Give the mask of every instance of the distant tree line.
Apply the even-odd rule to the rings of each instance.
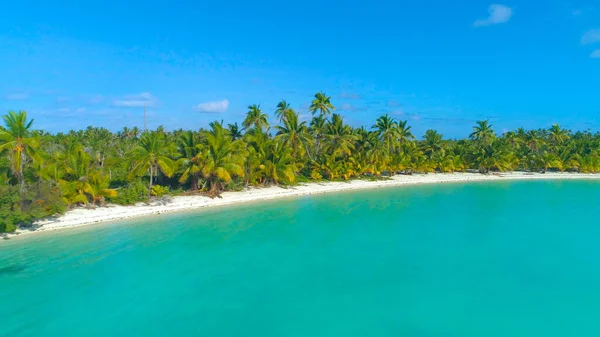
[[[427,130],[422,139],[417,140],[406,121],[397,120],[387,114],[379,117],[371,127],[351,127],[336,113],[330,97],[323,93],[316,93],[309,109],[313,119],[305,123],[284,99],[273,110],[278,125],[270,125],[267,113],[258,105],[251,105],[241,125],[212,121],[207,129],[166,131],[162,126],[148,132],[126,127],[115,133],[104,128],[90,127],[84,130],[53,134],[35,128],[25,112],[10,112],[4,116],[4,127],[0,127],[0,232],[10,232],[39,218],[64,212],[74,205],[101,205],[105,203],[132,204],[170,193],[195,192],[216,196],[223,191],[241,189],[248,186],[289,185],[301,182],[327,180],[345,180],[363,177],[381,177],[403,174],[441,172],[462,172],[470,168],[482,173],[520,170],[543,172],[550,170],[590,173],[600,172],[600,134],[587,131],[572,132],[554,124],[548,129],[527,130],[521,129],[497,135],[488,121],[477,122],[468,138],[455,140],[446,139],[436,130]]]

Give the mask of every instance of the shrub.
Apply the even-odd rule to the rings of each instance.
[[[12,186],[6,185],[0,186],[0,232],[12,232],[16,229],[17,225],[27,225],[38,219],[65,212],[67,208],[67,204],[63,201],[60,189],[57,185],[49,182],[39,182],[28,186],[22,195],[18,186]]]
[[[133,182],[126,186],[118,189],[118,193],[116,197],[111,197],[107,198],[108,202],[117,204],[122,205],[131,205],[140,202],[147,201],[148,197],[148,189],[145,184],[143,184],[140,182]]]
[[[160,197],[170,192],[170,190],[168,186],[167,186],[156,185],[152,186],[152,195],[155,196]]]

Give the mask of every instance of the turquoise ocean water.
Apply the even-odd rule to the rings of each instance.
[[[0,336],[88,336],[417,336],[463,337],[528,336],[600,336],[600,182],[572,181],[538,181],[417,186],[341,193],[232,206],[187,213],[165,215],[121,223],[23,237],[0,243]]]

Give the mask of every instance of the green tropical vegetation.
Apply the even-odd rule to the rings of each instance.
[[[554,125],[547,129],[530,130],[518,129],[497,135],[489,121],[478,121],[467,139],[446,139],[436,130],[427,130],[421,140],[416,138],[407,122],[382,114],[370,128],[348,126],[325,93],[318,92],[310,105],[311,121],[303,121],[285,99],[272,108],[272,115],[276,125],[270,125],[267,109],[257,104],[249,106],[246,117],[241,123],[225,124],[216,120],[204,129],[166,131],[163,127],[148,131],[126,127],[115,133],[104,128],[90,127],[84,130],[52,134],[34,128],[35,124],[25,111],[7,113],[0,128],[0,232],[12,232],[18,226],[26,226],[36,219],[62,213],[70,208],[79,206],[96,207],[109,203],[134,204],[170,193],[202,193],[214,197],[227,190],[237,190],[250,186],[287,185],[316,180],[346,180],[364,177],[382,178],[400,174],[476,171],[482,173],[522,170],[535,172],[560,171],[591,173],[600,172],[600,134],[587,131],[573,132]]]

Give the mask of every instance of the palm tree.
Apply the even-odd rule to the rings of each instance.
[[[253,126],[258,129],[266,129],[269,127],[268,118],[267,114],[260,109],[260,105],[255,104],[248,107],[248,111],[245,119],[243,122],[243,127],[247,129]]]
[[[132,154],[133,163],[133,167],[129,176],[130,180],[136,175],[141,175],[148,174],[149,178],[148,193],[150,198],[152,189],[154,177],[161,171],[166,177],[171,177],[175,170],[175,162],[173,161],[174,153],[173,145],[162,132],[155,131],[144,133],[141,138],[139,144]]]
[[[73,205],[88,204],[89,200],[84,190],[89,190],[89,185],[87,181],[77,181],[79,180],[71,181],[63,181],[58,182],[61,189],[63,201],[68,205]]]
[[[375,129],[375,132],[382,142],[384,146],[389,152],[398,140],[398,124],[393,117],[390,117],[387,113],[385,115],[378,117],[376,121],[376,124],[372,126],[372,129]]]
[[[314,154],[313,158],[318,156],[320,153],[321,145],[327,121],[324,115],[320,114],[312,118],[309,129],[315,142]]]
[[[250,129],[244,136],[245,145],[247,152],[246,159],[243,166],[245,183],[246,185],[253,184],[263,184],[265,179],[265,172],[259,168],[264,161],[267,154],[267,146],[270,140],[269,134],[266,133],[258,129]]]
[[[475,126],[473,128],[473,132],[469,136],[469,138],[479,143],[488,144],[495,138],[495,134],[492,128],[492,126],[489,122],[489,120],[485,120],[483,121],[477,121]]]
[[[480,147],[475,159],[475,162],[478,168],[481,173],[487,173],[491,170],[505,171],[507,164],[507,153],[505,149],[500,142],[495,142],[491,144],[484,145]]]
[[[564,143],[569,137],[569,131],[561,128],[558,124],[553,124],[549,130],[549,139],[554,149],[556,149]]]
[[[210,184],[210,191],[211,195],[217,195],[224,188],[223,183],[227,183],[231,180],[233,175],[244,177],[244,172],[242,166],[244,162],[245,148],[245,144],[240,140],[232,141],[228,132],[217,122],[212,122],[210,131],[206,131],[204,135],[205,148],[203,156],[202,169],[202,175]]]
[[[510,147],[513,152],[514,152],[519,148],[523,141],[522,140],[517,133],[513,131],[509,131],[504,134],[503,137],[505,141]]]
[[[411,127],[407,125],[407,121],[406,120],[404,121],[399,121],[398,124],[398,129],[397,134],[399,143],[401,144],[405,144],[410,141],[414,140],[414,136],[411,131]]]
[[[275,112],[275,114],[280,123],[284,121],[285,116],[293,111],[290,105],[286,100],[281,100],[277,105]]]
[[[333,179],[337,178],[337,174],[341,161],[337,161],[336,155],[332,154],[324,154],[319,160],[315,160],[311,162],[313,168],[311,172],[311,178],[315,180],[322,179],[324,177],[329,179]]]
[[[338,114],[333,114],[332,119],[326,126],[325,138],[328,142],[328,146],[331,154],[338,155],[344,155],[342,154],[350,155],[355,146],[354,143],[358,138],[352,131],[351,127],[343,123],[343,118]]]
[[[285,183],[293,183],[295,180],[295,175],[296,167],[294,163],[294,159],[291,154],[291,149],[283,144],[274,140],[270,140],[267,146],[266,156],[263,162],[259,167],[268,182],[272,182],[276,185],[282,182]]]
[[[538,130],[531,130],[526,133],[526,144],[532,154],[537,154],[541,150],[544,145],[544,138],[540,131]]]
[[[181,175],[178,181],[183,184],[191,180],[191,189],[195,191],[199,188],[198,184],[202,167],[201,166],[203,151],[203,147],[199,135],[191,131],[188,131],[181,134],[177,140],[178,151],[180,158],[176,161],[176,165],[181,171]]]
[[[242,138],[244,129],[239,127],[237,122],[236,122],[232,124],[228,124],[228,130],[231,135],[232,140],[234,141]]]
[[[436,153],[442,152],[443,146],[442,139],[443,135],[434,130],[429,129],[425,132],[424,136],[423,147],[425,154],[431,158]],[[441,156],[444,156],[443,152]]]
[[[293,110],[289,110],[282,119],[283,125],[274,127],[278,130],[276,139],[280,140],[284,144],[292,149],[291,157],[296,158],[298,152],[302,154],[311,142],[311,138],[306,122],[299,122],[299,116]]]
[[[25,179],[23,173],[25,162],[28,157],[34,160],[41,159],[36,150],[39,146],[39,138],[33,135],[31,128],[34,120],[28,120],[26,111],[20,111],[17,113],[12,111],[3,117],[5,125],[4,129],[0,130],[0,153],[5,152],[9,152],[12,173],[19,178],[21,192],[25,191]]]
[[[98,205],[104,205],[106,197],[117,197],[117,191],[110,188],[110,179],[107,175],[103,174],[99,171],[98,171],[91,174],[90,175],[89,183],[86,187],[85,191],[90,197],[92,203]]]
[[[315,94],[315,95],[313,100],[310,105],[309,110],[313,116],[318,113],[322,116],[326,117],[330,115],[335,108],[331,102],[331,97],[326,96],[325,92],[319,92]]]

